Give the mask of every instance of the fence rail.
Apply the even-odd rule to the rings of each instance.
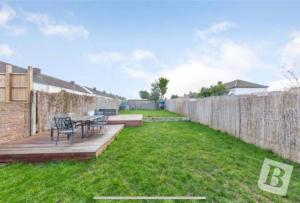
[[[201,99],[173,99],[167,101],[167,110],[182,114],[190,117],[192,121],[199,122],[208,125],[213,128],[227,132],[240,139],[248,143],[254,144],[262,148],[269,149],[283,157],[300,163],[300,89],[287,92],[273,93],[263,96],[247,95],[249,96],[231,96],[213,97]]]

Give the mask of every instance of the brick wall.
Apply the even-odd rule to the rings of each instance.
[[[21,139],[30,135],[30,107],[28,103],[12,102],[8,103],[0,102],[0,143],[2,143],[13,140]]]

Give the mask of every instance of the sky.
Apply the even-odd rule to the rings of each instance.
[[[24,67],[31,66],[41,68],[43,73],[69,81],[74,81],[78,84],[88,86],[130,98],[138,98],[139,90],[150,90],[150,84],[160,77],[167,77],[170,81],[167,97],[173,94],[182,95],[190,91],[197,92],[202,88],[215,84],[219,81],[227,82],[237,79],[245,80],[269,86],[269,90],[278,90],[293,84],[284,78],[285,70],[291,70],[300,75],[300,1],[157,1],[128,1],[123,1],[0,1],[0,60]]]

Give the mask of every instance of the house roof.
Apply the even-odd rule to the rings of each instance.
[[[40,69],[34,68],[33,71],[33,82],[36,83],[45,85],[49,85],[58,87],[88,94],[92,93],[96,95],[113,98],[124,99],[124,98],[117,95],[110,94],[103,91],[100,91],[95,88],[83,87],[73,82],[68,82],[64,80],[57,78],[44,74],[42,74]],[[18,66],[12,65],[12,72],[15,73],[26,73],[27,69]],[[5,65],[9,63],[7,63],[0,61],[0,73],[5,73]]]
[[[236,80],[226,83],[224,83],[225,87],[229,89],[238,88],[268,88],[268,86],[258,84],[242,80]]]
[[[86,88],[91,92],[96,95],[101,96],[107,97],[111,97],[112,96],[108,96],[110,95],[104,92],[105,91],[100,91],[95,88],[86,87],[85,85],[85,89]]]
[[[72,82],[68,82],[54,77],[39,73],[40,71],[41,70],[37,71],[34,71],[33,76],[33,82],[41,84],[54,86],[62,88],[76,91],[89,94],[89,92],[79,85],[76,84]],[[12,65],[12,72],[15,73],[26,73],[27,71],[27,69],[23,68],[18,66]],[[0,61],[0,73],[5,73],[5,66],[7,63]]]
[[[88,94],[89,92],[87,91],[82,87],[73,82],[68,82],[54,77],[43,74],[33,74],[33,82],[41,84],[54,86],[62,88],[67,89],[74,91],[80,92]]]
[[[19,73],[26,73],[27,71],[27,70],[18,66],[12,65],[12,72]],[[7,64],[9,64],[1,61],[0,62],[0,73],[5,73],[5,65]]]
[[[88,87],[85,86],[86,90],[87,89],[94,94],[100,96],[112,98],[124,99],[124,98],[117,95],[111,94],[112,93],[107,93],[104,91],[97,90],[96,88],[92,88]]]

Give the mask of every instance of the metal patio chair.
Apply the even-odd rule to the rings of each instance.
[[[57,142],[58,144],[60,134],[65,134],[67,135],[67,139],[70,139],[71,137],[71,143],[73,143],[73,141],[76,131],[75,127],[75,123],[72,121],[70,117],[54,117],[54,120],[55,126],[57,130],[57,135],[56,144],[57,146]]]
[[[65,113],[57,113],[52,117],[50,125],[50,133],[51,141],[54,141],[54,132],[56,129],[55,121],[54,118],[57,117],[67,117],[67,114]]]
[[[102,134],[105,127],[107,124],[106,116],[102,116],[104,115],[100,116],[97,118],[93,120],[89,123],[89,129],[92,129],[94,131],[95,129],[99,129]]]
[[[104,126],[105,127],[106,127],[108,123],[108,119],[109,115],[106,115],[105,112],[104,112],[100,109],[97,110],[97,108],[94,112],[94,115],[97,116],[102,116],[101,120],[102,118],[102,123]]]

